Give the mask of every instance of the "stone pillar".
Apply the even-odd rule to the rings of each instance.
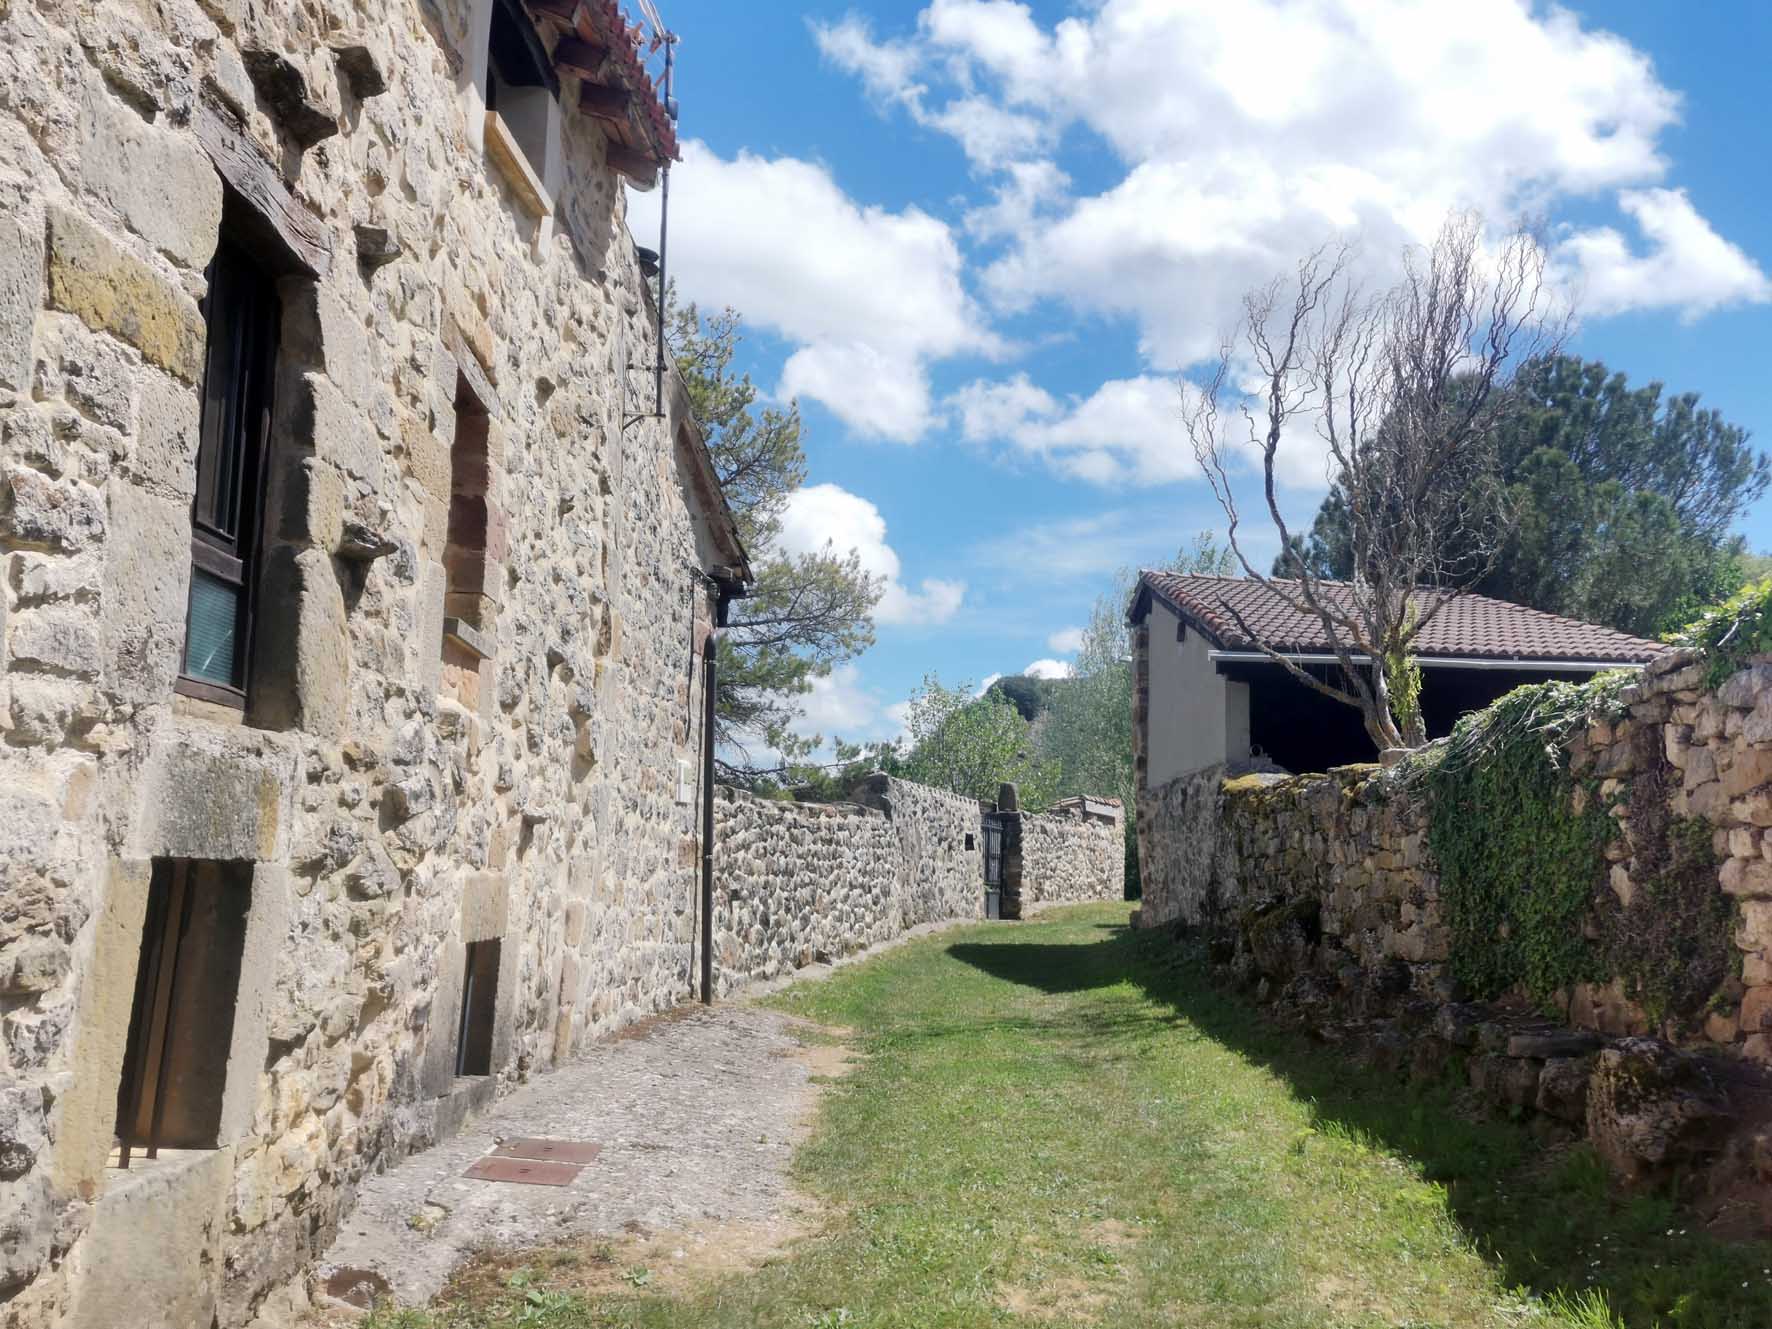
[[[1014,784],[1004,784],[1000,792],[1000,802],[1007,794],[1007,802],[998,816],[1002,829],[1000,916],[1006,920],[1019,920],[1022,915],[1023,848],[1023,815],[1015,810],[1016,792]]]

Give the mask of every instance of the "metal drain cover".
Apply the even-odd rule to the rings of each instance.
[[[493,1157],[522,1159],[582,1165],[595,1161],[601,1150],[601,1145],[593,1142],[543,1138],[521,1138],[506,1141],[491,1152]]]
[[[490,1156],[476,1162],[465,1171],[464,1176],[480,1180],[526,1184],[561,1186],[569,1184],[579,1173],[580,1165],[515,1158]]]

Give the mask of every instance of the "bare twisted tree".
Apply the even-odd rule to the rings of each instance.
[[[1230,544],[1244,572],[1292,609],[1321,624],[1339,666],[1339,679],[1317,677],[1249,624],[1229,602],[1223,607],[1256,646],[1313,689],[1361,711],[1368,734],[1380,749],[1424,744],[1427,735],[1413,693],[1412,643],[1437,614],[1491,569],[1511,522],[1496,447],[1515,369],[1560,347],[1570,320],[1552,310],[1543,249],[1530,230],[1517,229],[1490,248],[1479,216],[1464,212],[1449,217],[1431,248],[1405,251],[1403,277],[1382,295],[1364,296],[1351,276],[1349,247],[1319,250],[1299,262],[1294,282],[1278,279],[1246,296],[1240,333],[1226,342],[1214,372],[1202,388],[1184,385],[1184,424],[1197,458],[1227,516]],[[1328,479],[1346,497],[1353,550],[1352,581],[1325,581],[1298,555],[1299,542],[1282,513],[1276,489],[1283,458],[1305,450],[1312,430],[1326,447]],[[1239,539],[1241,518],[1229,476],[1245,446],[1260,457],[1267,512],[1282,542],[1276,577],[1257,570]],[[1241,417],[1247,440],[1225,419],[1227,409]]]

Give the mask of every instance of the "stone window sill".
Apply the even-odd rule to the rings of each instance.
[[[452,642],[476,658],[482,660],[491,659],[494,652],[493,643],[477,628],[459,618],[446,616],[443,623],[443,635],[446,642]]]
[[[109,1196],[125,1193],[133,1187],[150,1181],[168,1183],[181,1174],[192,1171],[215,1157],[217,1149],[202,1149],[161,1147],[155,1159],[146,1158],[143,1146],[135,1146],[127,1169],[120,1166],[120,1151],[114,1146],[106,1162],[104,1193]]]
[[[496,111],[488,110],[485,114],[484,140],[488,155],[526,211],[539,220],[552,215],[552,202],[547,190],[503,120]]]

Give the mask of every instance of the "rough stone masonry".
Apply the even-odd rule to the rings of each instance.
[[[0,1320],[7,1325],[238,1325],[330,1239],[361,1175],[429,1142],[498,1089],[688,992],[700,697],[692,664],[714,616],[710,577],[743,577],[740,549],[678,384],[667,378],[665,418],[652,418],[655,312],[625,227],[622,171],[642,183],[674,144],[613,6],[468,0],[254,4],[239,0],[0,0],[0,1174]],[[216,613],[244,644],[244,687],[196,655]],[[155,1132],[174,1147],[121,1168],[118,1139]],[[249,620],[215,607],[241,579],[255,595]]]
[[[1599,944],[1609,926],[1623,929],[1674,975],[1690,979],[1707,960],[1692,935],[1658,933],[1674,909],[1719,919],[1716,963],[1700,1009],[1656,1015],[1616,973],[1569,984],[1544,1004],[1515,989],[1492,1003],[1472,1002],[1453,973],[1460,944],[1446,916],[1443,865],[1434,860],[1424,793],[1371,765],[1313,775],[1227,777],[1222,766],[1184,776],[1141,795],[1138,831],[1144,898],[1138,924],[1204,933],[1222,959],[1279,1009],[1323,1037],[1357,1043],[1392,1065],[1434,1075],[1459,1058],[1475,1089],[1515,1110],[1534,1110],[1583,1130],[1618,1171],[1632,1175],[1708,1172],[1711,1183],[1772,1185],[1772,1118],[1766,1069],[1772,1059],[1772,658],[1753,657],[1714,688],[1706,686],[1707,661],[1691,651],[1668,651],[1619,694],[1619,707],[1578,722],[1557,748],[1572,777],[1571,818],[1595,800],[1611,821],[1581,932]],[[1688,902],[1677,898],[1665,850],[1672,825],[1700,838]]]
[[[676,142],[629,32],[610,0],[0,0],[0,1325],[228,1329],[251,1322],[330,1241],[364,1176],[434,1142],[509,1086],[690,992],[697,890],[702,646],[747,565],[679,381],[668,375],[654,414],[655,307],[626,227],[623,180],[645,186]],[[774,970],[932,918],[977,914],[976,807],[903,785],[891,816],[722,804],[719,984]]]

